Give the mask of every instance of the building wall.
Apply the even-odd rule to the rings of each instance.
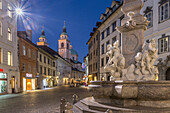
[[[100,36],[99,38],[100,34],[99,36],[100,32],[99,31],[95,31],[91,37],[90,41],[88,42],[89,46],[88,50],[89,48],[89,50],[88,67],[89,65],[89,75],[92,75],[94,80],[94,76],[96,79],[99,79],[99,69],[100,63],[99,59],[100,51],[99,53],[100,47]]]
[[[51,87],[58,84],[56,80],[57,78],[57,68],[56,70],[57,65],[56,60],[58,58],[55,58],[49,54],[45,51],[40,48],[38,50],[38,56],[37,58],[38,64],[37,68],[38,67],[39,80],[38,81],[38,87],[41,88]],[[50,73],[48,73],[48,68],[50,71]],[[55,62],[55,65],[53,65],[53,62]],[[42,67],[42,72],[40,71],[41,69]],[[41,56],[41,61],[40,58],[40,54]],[[45,67],[46,69],[46,74],[45,71]],[[49,58],[49,62],[48,64],[48,60]],[[46,61],[43,60],[46,59]],[[50,84],[52,83],[53,85]],[[55,75],[54,73],[55,71]]]
[[[106,81],[108,80],[109,72],[105,71],[104,68],[104,67],[107,63],[107,59],[106,55],[107,49],[107,41],[108,43],[113,45],[113,43],[117,40],[119,40],[119,46],[121,49],[120,45],[121,47],[121,36],[119,32],[115,29],[114,31],[112,30],[113,28],[112,24],[115,23],[116,23],[116,27],[120,26],[121,24],[121,19],[123,15],[123,13],[121,11],[122,6],[118,5],[115,4],[115,5],[117,8],[117,10],[112,13],[111,11],[110,13],[110,17],[106,17],[106,18],[102,24],[99,28],[100,32],[100,41],[101,39],[100,44],[100,80],[106,80]],[[104,44],[104,53],[102,53],[102,47]],[[109,27],[109,32],[110,32],[108,36],[107,34],[107,30]],[[102,39],[102,33],[104,33],[104,39]],[[114,6],[113,4],[115,3],[111,4]],[[104,60],[104,63],[103,61],[101,60]],[[105,13],[107,13],[106,11]],[[103,64],[101,63],[103,62]]]
[[[0,69],[1,67],[4,71],[2,72],[7,74],[7,93],[12,93],[12,82],[14,82],[15,91],[13,92],[19,92],[20,86],[20,77],[18,65],[18,61],[17,46],[17,40],[18,42],[17,35],[17,22],[15,18],[14,17],[10,18],[7,13],[7,9],[8,3],[12,8],[12,3],[16,1],[12,0],[10,1],[6,0],[2,0],[2,5],[0,10],[0,14],[1,30],[3,31],[0,31],[0,42],[1,54],[1,58]],[[12,64],[10,67],[8,64],[8,51],[11,52],[12,56]],[[9,41],[8,38],[8,28],[10,28],[11,29],[12,41]],[[15,81],[12,81],[12,77],[15,77]]]
[[[24,39],[22,38],[18,38],[19,40],[19,59],[20,75],[20,85],[21,91],[24,91],[24,86],[25,88],[23,81],[24,78],[29,79],[34,79],[35,81],[35,88],[37,88],[37,77],[36,79],[37,73],[37,51],[38,49],[33,45],[28,42]],[[25,47],[26,53],[24,56],[23,52],[23,46]],[[31,74],[33,76],[31,77],[30,78],[25,75],[27,74]],[[33,52],[35,52],[35,57],[33,57]],[[31,66],[31,71],[29,70],[29,66]],[[25,70],[23,65],[23,64],[25,64]],[[29,54],[29,50],[30,48],[30,52]]]
[[[58,83],[60,85],[65,85],[69,84],[70,78],[71,78],[72,70],[72,65],[65,60],[60,57],[55,56],[58,58],[57,61],[57,69]]]
[[[144,7],[142,9],[141,13],[145,15],[148,15],[146,14],[150,13],[152,14],[151,19],[151,26],[146,30],[144,34],[145,38],[144,40],[146,41],[148,40],[155,39],[156,43],[156,49],[157,47],[159,51],[158,54],[158,59],[162,59],[162,61],[166,60],[168,55],[170,55],[170,1],[164,2],[167,3],[168,3],[168,10],[169,8],[168,14],[169,14],[167,19],[164,21],[160,22],[160,6],[164,5],[162,4],[160,4],[161,0],[143,0],[145,1],[144,3]],[[168,37],[168,50],[169,51],[160,53],[160,49],[161,49],[159,42],[160,38],[161,39],[165,37]],[[159,80],[165,80],[166,78],[166,70],[163,71],[165,72],[160,72],[161,74],[159,78],[161,79]],[[158,64],[158,60],[155,63],[156,66]],[[150,7],[152,8],[150,10],[146,10],[147,8],[151,8]],[[163,67],[167,69],[169,68],[167,67]],[[161,71],[160,69],[159,71]]]

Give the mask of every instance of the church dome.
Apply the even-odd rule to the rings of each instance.
[[[76,51],[73,49],[71,49],[71,55],[78,55],[77,51]]]

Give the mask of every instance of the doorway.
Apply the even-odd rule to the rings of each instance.
[[[169,67],[166,72],[166,80],[170,80],[170,67]]]
[[[15,77],[14,75],[11,79],[11,81],[12,93],[15,93]]]

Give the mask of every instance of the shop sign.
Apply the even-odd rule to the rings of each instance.
[[[26,73],[26,77],[32,77],[32,74],[30,74]]]
[[[3,69],[0,68],[0,72],[3,72]]]

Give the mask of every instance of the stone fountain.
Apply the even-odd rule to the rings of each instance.
[[[144,32],[147,28],[149,22],[144,16],[140,14],[140,11],[143,6],[142,0],[124,0],[124,2],[122,10],[125,16],[122,22],[122,26],[118,27],[117,30],[122,33],[122,45],[121,50],[118,46],[119,42],[117,40],[112,46],[111,44],[107,46],[107,52],[106,54],[109,58],[108,63],[104,66],[105,70],[109,71],[111,76],[110,81],[93,81],[89,87],[89,91],[91,91],[93,96],[82,100],[74,105],[74,110],[78,113],[84,112],[95,113],[105,112],[109,109],[113,112],[118,112],[122,113],[127,112],[141,112],[145,113],[152,112],[170,112],[170,82],[166,81],[158,81],[158,75],[159,73],[157,67],[154,66],[154,62],[157,60],[158,56],[157,54],[158,52],[155,45],[155,41],[156,40],[152,39],[144,44]]]

